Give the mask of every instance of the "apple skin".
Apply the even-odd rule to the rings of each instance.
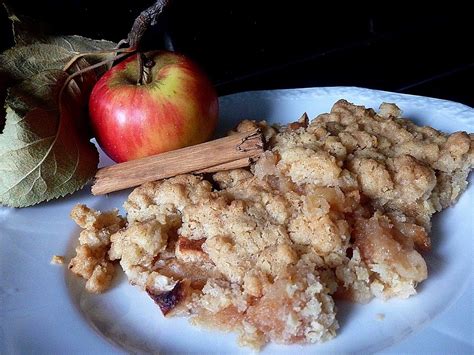
[[[93,130],[100,147],[116,162],[122,162],[140,158],[204,142],[210,139],[217,125],[218,115],[218,100],[217,95],[210,81],[193,62],[184,56],[173,52],[155,51],[144,54],[155,63],[150,72],[150,84],[137,85],[139,73],[137,55],[133,55],[110,69],[101,77],[92,90],[89,101],[89,113]]]

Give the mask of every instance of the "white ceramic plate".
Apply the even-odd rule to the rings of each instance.
[[[79,230],[69,218],[69,212],[76,203],[83,203],[101,210],[121,206],[129,191],[112,194],[107,197],[93,197],[87,189],[63,199],[24,209],[0,208],[0,354],[32,353],[197,353],[247,353],[251,351],[236,347],[235,335],[197,329],[191,326],[183,319],[164,319],[158,309],[146,294],[127,284],[123,276],[119,277],[111,291],[99,296],[91,296],[83,291],[83,282],[68,273],[65,266],[49,265],[53,254],[65,255],[69,259],[72,255]],[[470,186],[456,205],[435,217],[432,230],[433,250],[427,258],[430,276],[419,288],[419,294],[407,300],[392,300],[386,303],[376,300],[365,306],[340,304],[338,317],[341,325],[338,337],[326,344],[306,346],[267,346],[263,353],[370,353],[374,352],[393,353],[474,353],[473,315],[474,311],[473,273],[474,238],[473,227],[474,187]],[[341,98],[376,109],[384,101],[397,103],[408,117],[420,124],[427,124],[447,132],[462,130],[474,132],[474,109],[460,104],[441,100],[346,87],[250,92],[221,97],[221,131],[230,128],[241,118],[262,119],[283,123],[296,119],[305,111],[312,117],[329,110],[334,102]],[[384,320],[377,320],[378,313],[386,315]],[[102,156],[102,164],[109,164],[108,160]]]

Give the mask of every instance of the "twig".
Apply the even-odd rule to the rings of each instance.
[[[141,12],[139,16],[135,20],[133,25],[126,39],[120,40],[115,49],[107,50],[101,50],[77,54],[64,66],[63,71],[67,71],[79,58],[90,55],[114,53],[124,53],[122,52],[130,53],[136,50],[144,34],[149,27],[156,24],[157,18],[168,4],[169,4],[170,0],[156,0],[155,4]],[[142,65],[147,63],[139,57],[139,64],[140,73],[139,78],[139,83],[143,83],[143,72],[147,66]],[[119,47],[124,44],[128,44],[128,48],[121,48]],[[118,60],[117,55],[112,61]]]
[[[165,7],[169,4],[170,0],[156,0],[155,4],[154,4],[140,13],[140,15],[136,18],[130,31],[126,39],[119,42],[121,44],[127,44],[131,48],[137,48],[144,34],[149,27],[155,25],[157,20],[157,17],[161,14]]]
[[[167,5],[169,4],[170,0],[157,0],[154,4],[140,13],[138,17],[136,18],[126,39],[120,40],[117,46],[117,48],[124,44],[128,45],[129,48],[137,49],[145,32],[147,31],[149,27],[154,25],[157,23],[157,19]],[[150,69],[154,64],[153,62],[149,63],[143,54],[139,53],[138,58],[138,68],[139,72],[138,76],[137,85],[143,85],[148,83],[149,79]]]

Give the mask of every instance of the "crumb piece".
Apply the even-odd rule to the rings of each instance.
[[[80,234],[79,239],[79,245],[76,249],[76,256],[72,258],[69,264],[69,269],[75,274],[87,280],[86,285],[86,289],[92,293],[101,293],[105,291],[109,288],[115,272],[115,268],[108,256],[108,251],[110,247],[110,236],[125,226],[125,219],[118,215],[118,211],[102,212],[91,209],[83,205],[76,205],[71,212],[72,219],[83,229]]]
[[[65,257],[63,256],[57,255],[53,255],[53,257],[51,259],[50,263],[53,264],[57,265],[61,265],[65,263]]]

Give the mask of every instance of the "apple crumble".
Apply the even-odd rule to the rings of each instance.
[[[393,297],[406,298],[416,293],[416,285],[427,278],[427,267],[422,254],[430,249],[430,219],[433,214],[454,203],[466,186],[468,173],[474,164],[474,137],[464,132],[445,134],[429,127],[421,127],[401,117],[401,112],[395,104],[382,103],[379,113],[341,100],[334,105],[330,113],[320,115],[310,123],[304,114],[299,121],[283,126],[270,126],[264,122],[242,121],[235,131],[241,132],[260,128],[267,142],[267,149],[250,168],[219,172],[208,178],[186,175],[144,184],[133,191],[125,203],[126,219],[119,216],[116,211],[101,213],[80,205],[72,210],[72,217],[82,228],[77,254],[70,264],[71,271],[88,280],[86,286],[91,292],[103,292],[109,285],[114,272],[113,263],[117,260],[131,283],[145,290],[166,316],[190,316],[192,324],[239,333],[239,344],[258,348],[270,341],[283,344],[324,342],[334,337],[338,328],[334,298],[364,303],[375,297],[386,299]]]

